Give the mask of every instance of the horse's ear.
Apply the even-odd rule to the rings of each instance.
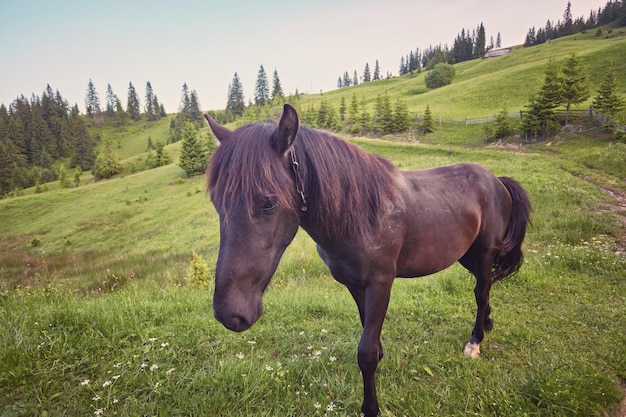
[[[299,120],[297,112],[294,107],[289,104],[284,105],[283,113],[279,122],[277,134],[276,149],[280,155],[284,154],[291,146],[296,137],[299,127]]]
[[[205,113],[204,116],[208,123],[212,131],[218,140],[218,141],[223,142],[229,139],[232,135],[232,131],[216,122],[210,115]]]

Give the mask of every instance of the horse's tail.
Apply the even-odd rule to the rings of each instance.
[[[499,252],[494,262],[492,278],[494,282],[516,273],[522,265],[523,259],[523,254],[521,248],[525,235],[527,226],[530,222],[530,215],[532,207],[528,196],[526,192],[519,183],[512,179],[507,177],[499,177],[499,179],[507,189],[512,199],[512,210],[508,225],[500,247]]]

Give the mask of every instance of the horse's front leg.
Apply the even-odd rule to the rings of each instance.
[[[391,282],[375,283],[365,288],[365,297],[364,295],[365,306],[359,306],[359,308],[364,310],[362,315],[363,327],[363,333],[358,348],[358,363],[362,374],[364,391],[364,400],[362,406],[362,411],[365,417],[376,417],[379,412],[379,407],[376,390],[376,370],[379,362],[382,357],[382,351],[380,342],[380,338],[383,324],[389,302],[391,287]]]

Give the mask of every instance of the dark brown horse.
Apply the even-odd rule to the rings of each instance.
[[[239,332],[250,328],[262,314],[262,295],[269,283],[285,250],[301,226],[317,244],[318,252],[335,279],[346,286],[357,304],[363,328],[358,350],[358,363],[362,372],[364,391],[362,410],[366,417],[376,416],[379,411],[375,385],[375,372],[383,354],[380,337],[394,279],[398,277],[420,277],[440,271],[458,261],[476,277],[475,295],[478,308],[471,338],[463,353],[471,358],[479,356],[479,344],[492,325],[489,297],[492,283],[516,272],[522,263],[521,247],[531,209],[527,194],[517,182],[508,178],[498,178],[481,165],[463,164],[418,171],[400,171],[382,157],[364,152],[358,147],[322,131],[299,126],[297,110],[286,104],[279,123],[251,124],[232,131],[204,115],[220,144],[208,167],[208,184],[212,201],[220,217],[220,247],[216,268],[213,304],[215,317],[228,329]]]

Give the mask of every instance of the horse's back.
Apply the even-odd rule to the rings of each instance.
[[[476,164],[458,164],[425,170],[411,171],[403,171],[403,186],[402,198],[405,212],[406,226],[405,240],[398,259],[398,276],[411,277],[427,275],[446,268],[460,259],[477,240],[484,241],[485,246],[493,244],[504,234],[510,213],[510,198],[506,189],[494,174],[484,167]]]

